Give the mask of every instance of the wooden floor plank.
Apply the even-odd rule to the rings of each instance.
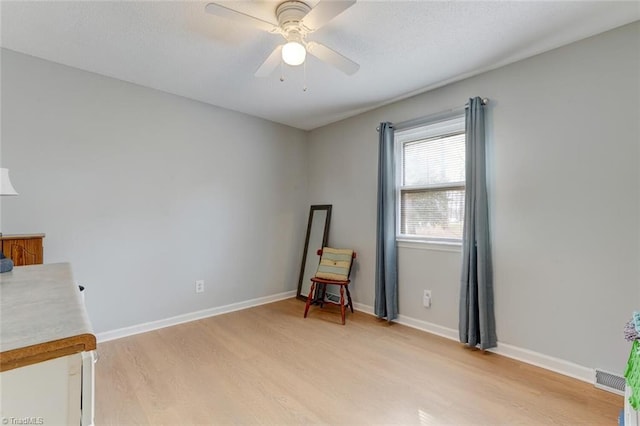
[[[96,367],[96,425],[150,424],[310,424],[487,425],[616,425],[623,398],[598,389],[586,383],[491,353],[471,350],[455,342],[397,324],[392,325],[362,313],[348,314],[346,326],[340,325],[340,317],[336,310],[312,308],[307,319],[301,318],[305,304],[295,298],[99,344],[100,359]]]

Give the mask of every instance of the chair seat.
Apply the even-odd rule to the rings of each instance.
[[[350,282],[350,280],[343,281],[327,279],[322,278],[312,277],[310,280],[319,284],[323,284],[342,285],[348,285]]]

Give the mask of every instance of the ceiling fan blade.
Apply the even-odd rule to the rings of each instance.
[[[303,24],[313,32],[323,26],[344,11],[356,3],[356,0],[344,0],[340,1],[326,0],[318,3],[302,20]]]
[[[278,66],[281,62],[281,57],[282,45],[278,45],[272,52],[255,73],[255,77],[266,77],[270,75]]]
[[[307,42],[307,49],[308,53],[329,64],[335,67],[348,75],[352,75],[359,70],[360,66],[356,63],[335,51],[319,43],[313,42]]]
[[[205,11],[214,15],[236,21],[236,22],[250,25],[268,32],[277,33],[280,31],[279,27],[271,23],[250,15],[228,8],[217,3],[210,3],[205,6]]]

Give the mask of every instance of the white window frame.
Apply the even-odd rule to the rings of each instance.
[[[396,240],[410,247],[415,243],[425,246],[461,246],[463,239],[451,238],[442,238],[401,234],[401,203],[403,191],[451,189],[464,190],[466,185],[465,181],[430,185],[402,185],[403,161],[403,144],[431,138],[448,136],[465,132],[465,119],[464,112],[451,117],[430,121],[426,121],[420,125],[405,129],[396,129],[394,136],[395,169],[396,181]]]

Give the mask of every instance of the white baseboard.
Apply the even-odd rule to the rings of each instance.
[[[353,302],[354,311],[355,310],[360,311],[364,313],[366,313],[370,315],[375,315],[374,312],[373,307],[359,303],[355,302]]]
[[[589,383],[594,384],[595,380],[595,370],[568,361],[553,357],[505,343],[498,342],[498,346],[488,351],[564,375]],[[459,341],[458,330],[453,329],[402,315],[399,315],[395,322],[423,331],[455,341]],[[374,316],[373,307],[358,303],[354,303],[354,309]]]
[[[445,327],[432,323],[421,320],[416,319],[403,315],[398,315],[397,323],[405,325],[419,330],[425,331],[438,336],[446,338],[451,340],[458,341],[458,330],[456,330]]]
[[[273,295],[180,315],[160,320],[100,333],[96,335],[98,343],[104,342],[146,332],[200,319],[232,312],[289,298],[295,296],[296,291],[289,291]],[[497,354],[552,371],[583,381],[593,384],[595,380],[595,370],[564,360],[508,344],[498,342],[498,347],[488,350]],[[432,323],[402,315],[394,322],[455,341],[458,341],[458,330],[445,327]],[[373,307],[359,303],[354,303],[354,309],[370,315],[374,315]]]
[[[592,384],[595,382],[595,369],[588,368],[565,360],[553,357],[526,349],[503,343],[498,342],[497,348],[490,349],[490,351],[498,354],[530,364]]]
[[[100,343],[142,333],[201,319],[232,312],[273,302],[293,297],[296,295],[296,291],[289,291],[272,295],[212,308],[184,314],[164,319],[149,322],[141,324],[100,333],[96,334],[97,343]]]

